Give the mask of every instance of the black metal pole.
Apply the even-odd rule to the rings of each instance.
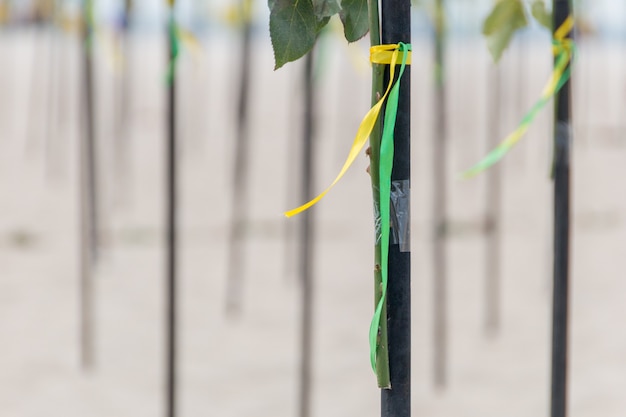
[[[56,125],[61,133],[61,138],[57,142],[57,148],[54,152],[57,156],[58,162],[60,166],[59,171],[60,175],[64,173],[64,167],[68,152],[68,144],[63,134],[67,122],[71,119],[72,109],[67,105],[68,101],[68,95],[61,93],[69,90],[72,81],[68,67],[72,64],[74,56],[74,50],[70,46],[73,41],[73,36],[62,31],[58,30],[59,41],[61,44],[59,50],[58,88],[56,96],[57,116],[58,119]],[[64,14],[66,1],[59,0],[59,13]]]
[[[177,223],[177,169],[176,134],[176,72],[173,67],[167,93],[167,118],[166,161],[166,413],[166,417],[176,417],[177,381],[177,307],[176,303],[177,299]],[[173,65],[175,45],[171,33],[168,33],[168,64]]]
[[[486,173],[486,203],[485,226],[486,241],[485,256],[485,334],[490,335],[496,334],[500,328],[500,285],[501,263],[500,255],[501,237],[501,208],[502,172],[500,164],[495,164]],[[487,116],[488,120],[488,148],[493,149],[499,142],[501,138],[500,134],[501,100],[500,94],[501,70],[498,66],[490,67],[488,106]]]
[[[37,114],[39,109],[38,104],[41,100],[39,97],[42,91],[40,78],[45,77],[46,73],[40,69],[46,64],[44,59],[45,47],[45,29],[46,31],[45,17],[42,13],[42,11],[38,1],[33,2],[32,16],[32,24],[34,29],[33,40],[33,52],[30,79],[30,88],[28,102],[28,107],[32,113]],[[27,123],[26,132],[25,153],[29,154],[36,149],[37,143],[40,139],[38,133],[39,123]]]
[[[57,174],[59,160],[57,160],[59,145],[57,140],[58,116],[59,108],[57,98],[59,92],[58,87],[59,83],[58,52],[59,35],[56,24],[60,6],[56,0],[51,1],[51,12],[49,24],[49,49],[48,53],[49,57],[48,72],[47,100],[48,104],[46,126],[46,139],[44,144],[46,157],[46,170],[50,177],[52,177]]]
[[[555,97],[554,156],[554,253],[553,316],[552,361],[551,417],[565,417],[567,413],[567,366],[569,275],[570,177],[571,142],[571,128],[570,124],[571,102],[571,87],[569,79]],[[555,30],[560,27],[570,14],[570,5],[569,0],[553,0],[553,25]]]
[[[117,84],[115,106],[113,110],[116,117],[116,123],[115,136],[113,140],[115,151],[116,168],[115,172],[116,200],[119,202],[125,202],[129,196],[128,190],[129,184],[129,154],[131,136],[129,123],[132,112],[131,103],[132,96],[131,91],[132,82],[131,75],[131,67],[129,64],[131,57],[131,25],[133,4],[131,0],[125,0],[122,15],[119,38],[122,55],[121,71],[116,79]]]
[[[91,252],[92,263],[95,264],[98,259],[98,251],[99,235],[98,216],[99,212],[98,207],[97,188],[98,182],[97,180],[98,164],[96,153],[95,112],[95,98],[93,58],[94,36],[94,31],[93,0],[86,0],[86,34],[84,50],[84,64],[85,114],[87,127],[86,146],[86,152],[88,175],[88,189],[87,187],[88,208],[90,216],[89,229],[90,227],[90,238],[88,245]]]
[[[92,274],[96,255],[94,242],[97,238],[95,234],[96,230],[95,223],[96,214],[95,203],[95,153],[93,93],[92,43],[93,29],[91,25],[92,0],[85,0],[83,6],[86,23],[84,27],[83,40],[83,81],[84,85],[83,106],[83,129],[81,133],[80,150],[80,195],[81,217],[80,248],[81,313],[80,326],[81,350],[81,366],[86,370],[93,367],[94,357],[94,346],[93,293]]]
[[[290,221],[285,222],[284,237],[284,274],[286,282],[290,282],[291,278],[296,276],[297,260],[296,254],[298,249],[295,241],[299,232],[298,227],[298,223]],[[295,95],[290,95],[288,106],[287,128],[288,136],[295,136],[299,120],[295,113],[299,110],[296,103],[299,98]],[[288,140],[286,151],[287,161],[287,172],[292,172],[300,162],[296,154],[301,152],[301,143],[294,140]],[[286,181],[286,207],[295,206],[300,196],[297,196],[299,180],[296,175],[288,175]],[[301,78],[297,76],[293,90],[301,86]]]
[[[447,261],[446,239],[447,231],[446,227],[447,199],[446,112],[445,67],[445,47],[444,43],[445,29],[445,14],[443,0],[437,0],[436,5],[435,34],[435,109],[435,130],[433,140],[433,244],[432,249],[433,261],[433,303],[434,307],[433,316],[433,367],[434,385],[438,388],[445,388],[447,377]]]
[[[301,224],[300,235],[300,253],[299,257],[302,301],[301,306],[301,346],[299,412],[299,417],[309,417],[310,413],[312,370],[313,324],[313,302],[314,298],[313,289],[313,210],[307,210],[300,215]],[[313,144],[315,131],[314,121],[315,117],[313,82],[312,75],[314,58],[312,50],[305,58],[304,85],[304,111],[302,161],[302,184],[301,201],[309,201],[313,196],[314,148]]]
[[[396,244],[390,244],[389,249],[387,307],[388,345],[391,389],[381,389],[381,417],[409,417],[411,413],[411,293],[411,273],[410,252]],[[394,137],[394,158],[391,182],[410,182],[410,67],[407,66],[402,78]],[[411,0],[382,0],[382,44],[411,43]]]
[[[226,314],[238,314],[241,308],[242,285],[245,262],[245,254],[243,242],[246,226],[247,189],[249,136],[248,132],[249,118],[249,93],[251,73],[251,52],[252,30],[250,21],[245,19],[242,30],[242,38],[240,84],[237,106],[235,157],[233,170],[232,209],[232,215],[229,239],[229,251],[228,274],[226,301]],[[246,0],[241,0],[245,10]]]

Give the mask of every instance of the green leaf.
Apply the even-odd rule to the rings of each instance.
[[[369,30],[368,1],[366,0],[343,0],[341,6],[340,17],[344,27],[344,34],[347,41],[352,42],[356,41],[363,37]]]
[[[520,29],[526,27],[528,23],[526,17],[523,5],[521,0],[499,0],[490,14],[486,19],[483,25],[483,34],[486,36],[488,48],[496,62],[500,59],[501,55],[508,46],[515,32]]]
[[[551,13],[547,11],[546,6],[543,0],[534,0],[531,7],[531,12],[536,21],[540,24],[546,28],[551,31],[552,29],[552,17]]]
[[[280,68],[285,64],[299,59],[312,49],[315,43],[318,31],[318,22],[314,13],[313,4],[311,0],[269,0],[268,4],[270,7],[270,33],[275,59],[275,70]]]

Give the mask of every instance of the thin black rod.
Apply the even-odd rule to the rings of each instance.
[[[83,64],[83,129],[81,133],[80,150],[80,183],[81,227],[80,237],[81,309],[80,329],[81,339],[81,365],[84,370],[92,368],[94,364],[94,309],[93,270],[95,259],[94,240],[96,239],[94,226],[96,214],[95,205],[95,172],[94,143],[95,139],[93,97],[92,31],[90,14],[92,5],[90,0],[84,0],[84,15],[87,22],[84,26],[82,52]]]
[[[46,39],[45,41],[46,30],[49,29],[46,23],[45,18],[38,10],[33,16],[33,50],[30,80],[30,86],[28,102],[28,107],[32,113],[36,114],[40,110],[45,111],[37,104],[44,100],[39,97],[43,90],[40,79],[46,76],[45,71],[41,71],[42,67],[47,64],[44,59]],[[38,134],[39,123],[27,123],[26,132],[25,153],[30,154],[35,150],[38,145],[40,138]]]
[[[565,417],[567,413],[567,364],[569,283],[570,199],[571,116],[571,87],[569,79],[555,97],[554,156],[554,245],[553,317],[551,409],[551,417]],[[555,29],[560,27],[570,14],[570,5],[569,0],[553,0],[553,25]]]
[[[502,174],[500,164],[495,164],[486,173],[486,202],[485,225],[486,242],[485,255],[485,331],[487,335],[493,335],[499,332],[501,319],[500,313],[501,236]],[[488,126],[487,130],[488,140],[488,149],[493,149],[500,142],[501,94],[501,72],[500,67],[494,66],[489,70],[488,97]]]
[[[447,196],[447,170],[446,143],[447,139],[446,124],[445,54],[444,38],[445,34],[444,7],[443,0],[437,0],[436,5],[435,36],[435,90],[434,101],[435,121],[433,143],[433,156],[432,160],[433,168],[433,243],[432,247],[433,277],[433,374],[435,387],[440,388],[445,387],[447,380],[447,353],[448,349],[447,332],[447,252],[446,248]]]
[[[526,65],[529,57],[528,50],[528,42],[525,38],[525,32],[523,31],[518,34],[516,51],[516,67],[517,71],[516,84],[516,111],[515,118],[517,119],[520,115],[524,114],[527,109],[525,109],[525,93],[527,89],[527,81],[528,71]]]
[[[410,281],[411,273],[410,251],[401,251],[399,244],[390,244],[389,252],[387,305],[388,345],[391,389],[381,389],[381,417],[409,417],[411,413],[411,289]],[[392,175],[392,181],[410,181],[410,66],[407,66],[402,79],[394,137],[394,157]],[[401,42],[411,43],[411,0],[382,0],[382,44],[389,44]]]
[[[297,258],[296,253],[298,249],[295,241],[299,232],[297,229],[298,223],[290,221],[286,221],[284,231],[284,275],[287,283],[297,274]],[[295,136],[300,122],[296,114],[300,109],[297,104],[298,96],[293,94],[288,97],[288,116],[285,122],[289,125],[287,129],[289,137]],[[298,191],[298,178],[294,175],[288,175],[286,179],[286,200],[285,207],[289,207],[294,206],[300,197],[297,193]],[[286,146],[287,164],[287,172],[292,172],[300,161],[296,154],[301,151],[301,143],[294,140],[289,140]],[[301,78],[297,73],[292,89],[298,89],[301,85]]]
[[[166,263],[166,404],[166,417],[176,417],[177,393],[177,280],[177,165],[176,130],[176,71],[172,70],[171,81],[168,86],[167,93],[167,127],[166,150]],[[168,38],[168,65],[174,58],[174,46],[170,35]]]
[[[131,136],[129,123],[132,112],[131,103],[132,98],[131,89],[132,83],[130,62],[132,53],[131,48],[131,28],[132,0],[125,0],[122,15],[122,21],[119,35],[121,51],[121,69],[118,77],[116,77],[117,84],[115,106],[113,110],[116,118],[116,123],[115,136],[113,140],[115,148],[115,158],[116,162],[115,177],[117,191],[116,192],[116,198],[118,202],[127,202],[129,195],[128,189],[129,185],[129,153]]]
[[[85,66],[84,64],[85,113],[87,128],[86,152],[88,175],[88,207],[90,214],[90,234],[89,247],[91,251],[92,263],[97,263],[98,259],[99,227],[99,218],[97,184],[98,163],[96,152],[95,113],[95,90],[94,85],[95,79],[93,61],[94,35],[93,18],[92,11],[88,10],[93,7],[93,0],[85,0],[88,5],[87,15],[87,36],[84,54]]]
[[[73,62],[74,54],[73,48],[69,46],[73,43],[73,36],[63,32],[64,31],[57,30],[60,41],[60,47],[58,63],[59,67],[58,86],[56,97],[57,113],[57,120],[56,124],[60,133],[60,137],[56,144],[58,148],[54,151],[57,155],[60,167],[59,173],[63,175],[65,163],[68,157],[68,145],[64,134],[66,126],[71,118],[73,111],[67,100],[68,96],[62,92],[70,91],[72,79],[68,74],[70,73],[69,68]],[[64,13],[66,1],[59,0],[59,13]]]
[[[300,215],[300,253],[299,257],[301,284],[301,347],[300,370],[299,417],[309,417],[311,412],[312,351],[313,343],[313,305],[314,297],[313,274],[313,216],[314,210],[308,210]],[[313,82],[312,76],[314,59],[312,50],[305,58],[304,79],[304,111],[302,159],[302,184],[301,201],[307,201],[313,197],[314,167],[314,120],[315,116]]]
[[[230,227],[228,272],[227,279],[226,310],[227,314],[238,314],[241,309],[243,285],[243,275],[246,263],[244,239],[246,224],[247,189],[249,150],[249,93],[251,73],[251,44],[252,40],[251,23],[246,19],[242,28],[241,68],[239,91],[237,105],[235,156],[233,171],[232,210],[232,218]]]
[[[59,162],[57,158],[59,150],[59,144],[57,139],[58,117],[59,108],[57,98],[59,95],[59,44],[59,35],[56,24],[59,6],[57,1],[51,1],[51,13],[49,25],[49,49],[48,53],[49,57],[48,72],[47,103],[46,138],[44,146],[46,155],[46,170],[50,177],[57,175]]]

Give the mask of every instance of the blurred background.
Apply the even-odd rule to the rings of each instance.
[[[165,241],[167,90],[166,2],[133,0],[130,10],[123,1],[95,0],[91,83],[86,84],[80,2],[76,0],[0,0],[0,416],[139,417],[163,416],[165,375]],[[549,402],[552,280],[552,105],[546,106],[525,137],[494,171],[466,181],[459,176],[516,126],[538,98],[553,66],[549,33],[534,22],[518,33],[496,67],[480,32],[492,1],[447,0],[448,32],[445,54],[446,185],[434,179],[435,98],[433,32],[428,1],[413,6],[412,121],[412,372],[413,416],[547,416]],[[177,65],[178,221],[178,408],[180,416],[287,416],[298,415],[302,294],[298,260],[300,235],[299,218],[285,219],[281,213],[300,204],[304,66],[302,59],[275,72],[265,2],[254,2],[249,56],[242,57],[243,24],[230,0],[178,0],[175,12],[184,37]],[[616,0],[577,1],[578,55],[573,71],[573,180],[570,366],[570,415],[576,417],[622,417],[626,408],[626,355],[625,302],[626,197],[619,179],[626,177],[626,3]],[[312,363],[310,416],[379,416],[379,391],[369,364],[368,328],[373,311],[373,220],[367,156],[363,155],[337,186],[312,211]],[[338,21],[332,21],[315,46],[313,78],[315,96],[314,191],[321,191],[332,181],[347,155],[360,120],[370,107],[369,40],[346,44]],[[447,301],[445,383],[434,384],[436,341],[433,336],[433,194],[446,192]],[[242,121],[238,109],[241,67],[248,60],[247,121]],[[86,158],[82,147],[88,110],[92,107],[93,159]],[[81,353],[86,343],[93,348],[87,367]],[[238,140],[240,124],[247,123],[247,141]],[[84,322],[86,293],[92,317]],[[243,149],[245,165],[237,165],[235,155]],[[95,212],[85,223],[84,210]]]

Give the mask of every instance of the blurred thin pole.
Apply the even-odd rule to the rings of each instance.
[[[168,63],[171,72],[167,90],[167,132],[165,152],[166,174],[166,220],[166,335],[166,406],[165,413],[166,417],[175,417],[177,413],[177,337],[178,333],[177,320],[177,257],[178,253],[177,238],[177,157],[176,134],[176,44],[174,22],[174,1],[170,0],[170,20],[168,30]]]
[[[48,77],[47,99],[46,128],[45,146],[46,162],[48,177],[58,175],[59,165],[58,119],[59,108],[57,98],[59,95],[59,66],[60,62],[59,58],[59,33],[57,24],[59,16],[59,2],[55,0],[51,0],[51,12],[49,25],[48,44],[49,44],[47,73]]]
[[[571,122],[570,118],[571,110],[571,85],[569,79],[557,94],[555,98],[554,137],[554,260],[552,359],[551,386],[551,417],[567,417],[567,378],[569,294],[569,282],[570,198],[571,131]],[[553,26],[555,30],[560,27],[570,14],[570,0],[553,0]]]
[[[45,13],[42,0],[35,0],[32,4],[32,25],[34,26],[33,41],[33,50],[30,79],[28,98],[28,107],[31,117],[27,119],[26,134],[25,152],[28,156],[39,146],[41,146],[42,136],[46,134],[37,129],[46,124],[42,119],[40,124],[36,117],[41,116],[39,112],[49,110],[46,106],[37,105],[45,100],[40,98],[40,94],[45,96],[50,94],[51,85],[45,83],[46,73],[49,69],[45,62],[46,42],[47,32],[51,31],[49,17]],[[47,120],[47,114],[41,117]]]
[[[499,332],[501,319],[500,309],[501,251],[501,211],[502,201],[501,194],[502,174],[500,164],[495,164],[486,173],[486,202],[485,225],[486,242],[485,259],[485,331],[488,336]],[[494,149],[500,141],[501,97],[501,70],[499,66],[490,66],[489,73],[487,114],[488,128],[487,126],[488,149]]]
[[[57,114],[60,140],[57,143],[58,150],[55,151],[60,159],[60,163],[62,166],[68,157],[68,143],[66,139],[67,124],[71,124],[72,117],[76,114],[74,110],[69,104],[67,94],[60,92],[66,92],[71,91],[72,79],[70,68],[73,60],[76,56],[74,47],[75,33],[69,31],[59,30],[59,34],[61,46],[59,53],[59,82],[58,89],[59,93],[56,96]],[[61,20],[60,24],[61,26],[64,18],[66,0],[59,0],[59,15]]]
[[[242,28],[240,70],[240,81],[237,105],[235,156],[233,172],[232,205],[231,203],[232,216],[229,235],[229,251],[227,279],[226,310],[227,315],[235,315],[241,312],[244,273],[246,262],[246,255],[244,238],[246,230],[247,219],[249,144],[249,93],[251,73],[252,34],[251,19],[245,17]],[[251,6],[251,0],[242,0],[242,11]]]
[[[300,214],[300,229],[299,240],[300,252],[299,257],[301,293],[302,298],[301,307],[301,353],[299,403],[299,417],[309,417],[311,412],[312,351],[313,345],[313,305],[314,301],[313,268],[313,210],[308,210]],[[313,65],[314,61],[313,50],[305,56],[304,79],[304,103],[303,144],[301,153],[302,169],[302,182],[301,201],[309,201],[313,196],[315,149],[314,145],[315,127],[315,105],[313,79]]]
[[[296,275],[297,253],[297,248],[294,242],[297,234],[297,222],[288,221],[284,223],[284,276],[286,282],[290,282],[292,277]],[[288,137],[296,137],[298,126],[296,113],[299,109],[298,98],[295,94],[290,94],[288,98],[288,116],[286,121],[287,125]],[[294,140],[288,140],[286,145],[287,163],[286,165],[288,173],[294,172],[298,162],[297,154],[301,151],[299,142]],[[286,202],[285,207],[296,206],[299,196],[296,195],[298,180],[297,175],[286,175]],[[298,75],[293,81],[292,90],[296,91],[301,84],[301,79]]]
[[[91,257],[93,265],[98,262],[99,254],[100,229],[99,225],[98,174],[97,143],[95,123],[96,118],[95,113],[96,94],[94,64],[93,58],[95,30],[94,13],[94,0],[84,0],[86,5],[86,16],[87,22],[85,26],[87,30],[83,54],[84,58],[84,63],[85,113],[87,126],[86,147],[86,153],[88,173],[88,187],[87,192],[88,204],[88,208],[90,212],[90,239],[87,245],[91,251]]]
[[[132,82],[131,74],[132,70],[130,64],[132,53],[131,27],[133,6],[133,0],[124,0],[124,6],[120,26],[119,42],[120,48],[120,67],[116,90],[117,98],[114,102],[116,106],[113,110],[116,117],[114,140],[115,152],[116,200],[120,203],[126,203],[131,194],[129,190],[130,182],[130,166],[129,161],[130,141],[132,136],[130,130],[130,123],[132,111],[132,96],[131,92]]]
[[[515,103],[516,112],[514,116],[513,127],[527,111],[525,97],[525,93],[528,88],[529,74],[527,63],[529,59],[529,49],[526,34],[527,29],[523,29],[517,36],[517,59],[515,65],[517,70],[516,89],[516,105]],[[521,169],[524,169],[529,166],[529,159],[531,159],[529,154],[528,145],[524,144],[525,150],[517,153],[520,160]]]
[[[96,252],[95,243],[97,239],[96,216],[95,143],[93,81],[92,43],[93,39],[93,0],[83,0],[83,16],[84,16],[82,53],[83,63],[83,115],[82,119],[84,124],[80,142],[80,183],[81,217],[80,251],[81,291],[81,363],[84,370],[92,368],[94,364],[94,307],[93,270],[96,259]]]
[[[433,238],[432,253],[434,288],[433,300],[434,306],[433,322],[434,362],[434,385],[438,388],[445,388],[447,381],[447,352],[448,348],[447,335],[447,252],[446,248],[447,234],[447,164],[446,148],[447,150],[445,67],[445,8],[443,0],[436,0],[435,36],[435,94],[434,98],[435,126],[432,163],[433,167]]]

